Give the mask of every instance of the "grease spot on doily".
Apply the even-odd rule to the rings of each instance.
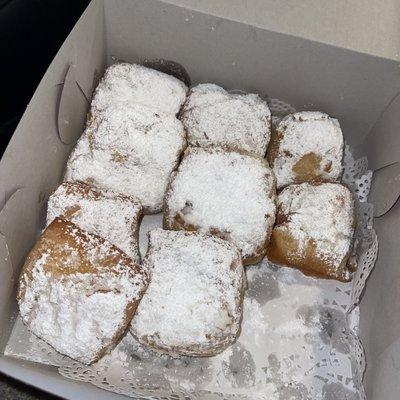
[[[234,387],[249,387],[254,386],[255,382],[255,375],[256,367],[255,363],[251,354],[245,347],[238,343],[232,346],[232,351],[230,356],[227,362],[223,362],[222,367],[223,372],[226,378],[231,382]]]
[[[262,279],[258,279],[255,277],[248,282],[248,288],[246,294],[248,297],[253,298],[258,301],[261,306],[265,304],[269,301],[280,297],[281,293],[280,292],[279,285],[278,281],[274,275],[270,274],[265,274]]]

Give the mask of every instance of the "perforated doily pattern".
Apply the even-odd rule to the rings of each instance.
[[[354,254],[358,267],[351,283],[344,283],[328,280],[317,280],[306,276],[294,269],[277,267],[264,261],[258,265],[247,268],[248,288],[246,293],[241,336],[236,343],[219,355],[211,358],[191,358],[173,359],[166,356],[158,356],[139,345],[128,333],[111,353],[92,366],[86,366],[58,354],[43,342],[31,335],[21,322],[17,321],[5,354],[58,366],[61,375],[71,379],[89,382],[103,389],[138,398],[172,400],[236,400],[258,399],[271,400],[340,400],[344,399],[365,400],[362,379],[365,367],[364,351],[358,337],[358,302],[367,278],[373,267],[377,254],[378,242],[372,226],[372,207],[367,201],[372,175],[365,158],[354,160],[347,146],[345,150],[343,181],[352,191],[356,197],[357,224]],[[162,224],[160,214],[144,217],[140,234],[141,253],[146,251],[146,231]],[[267,99],[275,121],[296,110],[277,99]]]

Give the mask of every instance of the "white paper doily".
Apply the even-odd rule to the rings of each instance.
[[[92,366],[86,366],[58,354],[48,345],[31,334],[18,318],[6,349],[6,355],[57,366],[61,375],[71,379],[89,382],[104,389],[138,398],[174,400],[216,399],[313,400],[365,400],[362,379],[365,367],[365,357],[358,335],[358,301],[365,286],[365,282],[375,263],[378,245],[376,235],[372,227],[372,207],[367,201],[372,175],[365,158],[354,160],[347,146],[345,151],[343,180],[357,197],[357,217],[356,244],[354,254],[358,261],[358,268],[351,283],[345,283],[311,278],[294,269],[273,266],[266,261],[247,268],[248,288],[245,298],[242,331],[237,342],[218,356],[210,358],[189,358],[173,359],[169,357],[156,355],[139,345],[128,332],[111,353]],[[147,246],[146,231],[162,224],[161,214],[143,218],[140,235],[140,247],[143,255]],[[295,111],[292,107],[276,99],[268,99],[275,124],[283,115]]]

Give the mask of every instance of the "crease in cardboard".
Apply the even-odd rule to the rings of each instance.
[[[376,171],[382,168],[391,166],[393,164],[400,161],[400,137],[398,133],[400,130],[400,119],[398,118],[400,111],[400,89],[388,102],[379,115],[366,136],[364,141],[361,145],[364,154],[367,154],[369,162],[371,168]]]
[[[80,85],[78,81],[75,82],[78,88],[81,92],[82,94],[85,98],[88,104],[89,106],[90,104],[90,100],[84,91],[84,90],[81,85]]]
[[[9,200],[17,191],[22,189],[22,187],[16,187],[10,190],[4,190],[4,194],[2,197],[2,201],[0,204],[0,215],[1,213],[1,212]]]
[[[76,69],[74,66],[70,65],[67,71],[62,89],[59,103],[57,119],[58,133],[60,139],[63,144],[68,145],[76,141],[80,134],[82,133],[86,117],[86,113],[88,106],[87,96],[78,83],[76,76]]]

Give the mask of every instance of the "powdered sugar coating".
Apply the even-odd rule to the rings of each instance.
[[[302,111],[289,115],[282,119],[277,128],[278,142],[277,150],[270,161],[277,180],[277,185],[278,189],[294,183],[300,183],[303,181],[301,177],[296,176],[296,165],[303,157],[311,154],[317,159],[317,163],[315,172],[310,167],[310,172],[315,180],[332,181],[336,181],[340,178],[342,171],[342,162],[344,145],[343,142],[343,135],[338,121],[321,112]]]
[[[331,266],[333,274],[350,251],[354,232],[354,201],[351,193],[344,185],[333,183],[314,184],[303,183],[298,185],[292,185],[284,189],[278,196],[278,213],[285,215],[285,222],[276,226],[274,230],[281,230],[289,232],[298,242],[297,252],[301,256],[311,241],[315,247],[315,252],[318,258]]]
[[[57,218],[46,230],[26,260],[20,280],[19,295],[20,314],[24,322],[33,333],[54,347],[57,351],[83,363],[91,364],[113,346],[126,327],[148,283],[148,277],[146,271],[134,263],[118,249],[102,239],[79,229],[75,224]]]
[[[141,206],[140,202],[131,197],[123,196],[108,192],[101,192],[81,183],[75,182],[63,182],[49,198],[47,213],[47,226],[57,217],[62,216],[71,221],[84,230],[102,237],[122,250],[136,262],[140,262],[138,243],[138,232],[141,215]]]
[[[223,145],[252,152],[264,157],[270,139],[271,123],[271,114],[267,104],[257,94],[237,94],[229,93],[219,86],[212,84],[200,84],[190,90],[189,94],[181,113],[181,119],[188,134],[188,144],[201,146],[216,145]]]
[[[152,280],[139,306],[131,325],[131,332],[141,342],[161,351],[174,355],[212,355],[220,352],[235,340],[238,334],[240,327],[244,286],[244,273],[239,252],[235,246],[230,243],[215,237],[192,232],[156,230],[149,232],[149,249],[143,263],[152,272]]]
[[[181,153],[186,145],[184,129],[180,121],[173,116],[161,113],[139,104],[126,105],[116,104],[107,108],[101,115],[92,119],[71,155],[68,161],[65,180],[70,181],[82,181],[102,189],[109,190],[129,196],[137,197],[142,205],[145,213],[153,213],[161,210],[164,194],[171,171],[175,168]]]
[[[118,104],[122,105],[127,104],[138,103],[166,113],[176,115],[184,102],[186,97],[187,88],[185,84],[173,76],[137,64],[119,63],[107,68],[104,75],[95,92],[91,106],[91,110],[94,115],[105,110],[108,106]]]
[[[276,205],[275,184],[275,179],[265,160],[259,157],[222,148],[190,148],[186,152],[176,174],[172,179],[166,195],[164,213],[165,223],[168,228],[196,230],[206,233],[212,233],[231,241],[236,244],[241,251],[245,264],[263,256],[275,218]]]

